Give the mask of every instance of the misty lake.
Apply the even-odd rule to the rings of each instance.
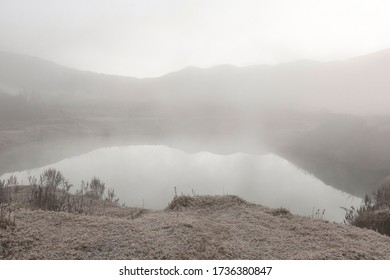
[[[229,155],[219,155],[206,152],[190,154],[165,146],[139,145],[103,148],[78,156],[65,159],[54,164],[30,170],[12,173],[17,176],[20,182],[27,183],[29,175],[38,177],[41,172],[51,166],[60,170],[73,186],[73,191],[78,189],[82,180],[89,181],[94,175],[106,183],[106,188],[114,188],[121,202],[129,206],[162,209],[173,199],[175,186],[178,194],[214,195],[231,194],[237,195],[248,201],[275,208],[284,207],[296,214],[311,216],[319,209],[321,213],[325,209],[324,218],[333,221],[342,222],[345,213],[341,206],[347,207],[360,205],[361,199],[335,189],[325,184],[310,174],[298,168],[286,160],[274,154],[256,155],[240,153]],[[11,173],[2,175],[2,179],[9,177]]]

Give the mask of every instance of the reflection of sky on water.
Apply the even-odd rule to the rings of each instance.
[[[237,154],[226,156],[217,155],[206,152],[190,154],[163,146],[128,146],[120,147],[103,148],[83,155],[63,160],[50,166],[60,170],[69,181],[74,185],[73,190],[79,187],[81,180],[87,181],[96,176],[106,183],[107,187],[114,188],[121,201],[130,206],[140,206],[144,203],[146,208],[164,208],[172,198],[175,186],[179,194],[233,194],[238,195],[250,202],[254,202],[271,207],[284,207],[297,214],[311,216],[314,209],[326,209],[324,217],[330,220],[341,222],[344,216],[344,211],[339,206],[347,207],[360,204],[360,199],[334,189],[328,186],[313,176],[304,172],[282,158],[272,154],[262,155]],[[26,184],[29,175],[38,177],[48,166],[31,170],[13,173]],[[6,174],[1,178],[6,178],[10,174]]]

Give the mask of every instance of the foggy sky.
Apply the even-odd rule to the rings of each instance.
[[[70,0],[65,1],[53,0],[0,0],[0,50],[38,56],[70,67],[97,72],[138,77],[146,77],[157,76],[189,66],[208,67],[219,64],[231,64],[241,66],[256,64],[273,64],[300,59],[312,59],[322,61],[347,58],[365,54],[390,47],[390,33],[387,29],[390,25],[390,2],[385,0],[328,0],[324,1],[302,0],[204,0],[140,0],[136,1]]]

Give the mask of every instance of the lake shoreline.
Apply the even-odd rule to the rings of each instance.
[[[53,164],[19,172],[5,174],[1,177],[5,179],[13,174],[18,178],[19,182],[28,182],[30,176],[37,178],[47,169],[53,168],[61,172],[73,187],[73,191],[78,190],[82,181],[86,182],[94,177],[100,178],[109,188],[113,188],[124,204],[135,206],[144,206],[154,209],[164,208],[174,195],[174,189],[179,194],[219,195],[226,194],[238,195],[254,203],[258,203],[271,207],[285,207],[294,213],[309,216],[313,216],[316,211],[326,212],[325,217],[333,221],[342,222],[345,214],[341,207],[360,206],[360,199],[325,184],[312,175],[298,168],[286,160],[274,154],[257,155],[242,153],[236,153],[229,155],[221,155],[208,152],[189,153],[163,145],[131,145],[129,146],[114,146],[98,149],[59,161]]]

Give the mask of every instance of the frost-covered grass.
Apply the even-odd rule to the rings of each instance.
[[[187,196],[175,198],[167,209],[156,211],[123,207],[112,205],[105,210],[104,215],[84,215],[80,214],[37,210],[33,211],[22,208],[15,212],[16,227],[4,230],[0,229],[0,258],[7,259],[390,259],[390,237],[382,235],[371,230],[293,215],[279,209],[271,209],[249,203],[235,196]]]

